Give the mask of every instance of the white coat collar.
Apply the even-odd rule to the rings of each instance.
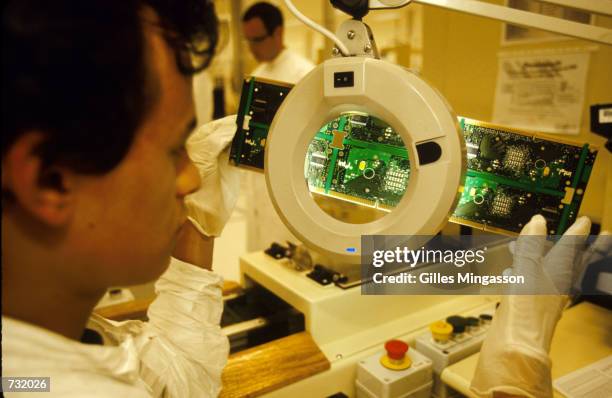
[[[51,331],[10,317],[2,316],[2,353],[5,370],[15,369],[15,371],[24,372],[32,371],[39,372],[44,369],[48,369],[56,373],[62,370],[82,370],[106,374],[111,377],[133,384],[139,379],[139,366],[138,355],[132,337],[128,335],[118,346],[87,345],[70,339]]]

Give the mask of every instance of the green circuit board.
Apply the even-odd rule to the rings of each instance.
[[[458,118],[465,138],[467,153],[467,173],[460,200],[450,220],[473,226],[494,231],[498,229],[507,230],[518,233],[535,212],[542,214],[547,220],[547,224],[550,234],[563,233],[576,218],[597,153],[586,144],[580,146],[556,141],[552,141],[553,137],[547,137],[530,134],[465,118]]]
[[[517,234],[533,215],[540,213],[546,218],[550,234],[561,234],[577,217],[597,152],[587,144],[581,145],[560,141],[557,137],[545,136],[459,117],[459,122],[464,135],[467,153],[467,171],[464,182],[459,191],[458,205],[450,216],[450,221],[481,229],[507,234]],[[304,167],[305,178],[312,192],[388,211],[397,205],[409,184],[410,172],[410,159],[401,137],[382,121],[364,114],[349,112],[332,121],[317,131],[308,149]],[[276,111],[290,90],[291,86],[249,78],[244,83],[237,121],[237,132],[231,147],[230,159],[235,165],[262,170],[267,133]]]
[[[291,89],[292,85],[279,82],[272,82],[261,79],[249,78],[244,81],[237,117],[237,131],[234,137],[230,151],[230,161],[235,165],[256,170],[263,171],[264,166],[265,144],[269,128],[276,113],[282,102]]]
[[[410,166],[407,150],[398,134],[389,126],[381,120],[367,115],[354,112],[347,112],[321,128],[309,145],[304,167],[304,172],[310,191],[380,209],[389,211],[399,203],[407,187],[410,174]]]

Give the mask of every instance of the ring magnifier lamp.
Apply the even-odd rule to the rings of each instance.
[[[422,236],[435,234],[445,225],[458,197],[458,190],[466,167],[464,144],[455,115],[443,97],[433,88],[415,74],[401,67],[379,59],[374,40],[369,27],[357,19],[345,21],[339,28],[335,57],[317,66],[292,89],[277,113],[271,126],[266,147],[265,164],[267,188],[277,212],[291,231],[307,246],[344,263],[360,263],[361,235],[403,235],[407,237],[406,245],[411,246],[410,236],[415,236],[414,246],[422,245]],[[364,113],[386,122],[400,135],[406,147],[410,161],[410,177],[404,196],[393,210],[382,218],[363,224],[349,224],[336,219],[324,212],[311,197],[304,175],[304,162],[309,144],[320,127],[346,113],[355,111]],[[356,19],[362,17],[364,10],[345,7]],[[295,7],[288,1],[287,6],[295,13]]]

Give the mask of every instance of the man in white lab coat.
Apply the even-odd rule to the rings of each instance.
[[[255,76],[295,84],[315,66],[312,62],[294,51],[285,47],[284,40],[284,25],[283,16],[279,8],[267,2],[258,2],[247,9],[242,18],[243,22],[243,32],[251,52],[259,64],[251,74]]]
[[[191,75],[209,64],[216,40],[216,20],[212,3],[200,0],[170,2],[155,0],[110,1],[106,0],[16,0],[5,3],[2,24],[2,61],[2,376],[13,391],[23,391],[23,387],[49,388],[49,394],[18,392],[18,397],[210,397],[219,394],[221,372],[227,359],[228,343],[218,327],[222,309],[221,278],[210,270],[213,237],[219,235],[230,213],[235,195],[227,169],[227,146],[236,130],[233,118],[221,119],[200,129],[187,141],[195,122]],[[149,322],[131,321],[116,323],[90,313],[107,288],[141,283],[156,279],[157,298],[148,309]],[[545,258],[543,244],[533,259],[523,254],[529,240],[517,246],[516,269],[529,269],[541,279],[559,284],[559,293],[565,293],[567,277],[559,277],[559,263]],[[549,307],[526,317],[532,303],[516,300],[500,306],[508,315],[497,319],[529,319],[511,328],[519,333],[530,327],[537,332]],[[501,385],[517,384],[512,370],[483,373],[473,387],[488,396]],[[489,358],[502,358],[509,338],[533,350],[528,343],[506,332],[507,337],[482,348]],[[539,351],[542,365],[523,366],[531,381],[520,392],[529,391],[550,368]],[[104,344],[81,344],[86,325],[96,331]],[[546,235],[545,220],[536,220],[529,232]],[[14,381],[24,377],[50,377],[45,382],[25,384]],[[546,316],[548,331],[555,327],[556,317]],[[580,230],[587,232],[591,222],[582,220]],[[499,322],[499,330],[508,331],[507,322]],[[535,349],[548,345],[544,338]],[[552,304],[561,309],[564,300]],[[567,255],[565,265],[575,262]],[[544,260],[544,267],[534,267]]]
[[[201,129],[186,143],[196,123],[191,76],[209,64],[217,39],[217,22],[212,1],[102,0],[21,1],[6,2],[3,9],[2,138],[2,369],[6,396],[39,396],[38,392],[23,392],[26,387],[49,390],[44,397],[215,397],[221,389],[221,372],[227,360],[228,342],[218,326],[222,311],[221,278],[210,270],[213,236],[218,236],[232,207],[220,182],[218,158],[231,139],[232,129],[225,135],[213,134],[220,122]],[[149,321],[112,322],[91,312],[108,287],[141,284],[156,279],[157,297],[148,310]],[[86,326],[97,333],[98,344],[81,343]],[[19,382],[25,377],[49,377],[36,383]],[[190,200],[201,183],[207,191]],[[186,150],[198,155],[193,163]]]
[[[304,76],[313,69],[314,64],[299,54],[285,47],[284,36],[283,16],[279,8],[269,3],[263,2],[258,2],[247,9],[243,16],[243,33],[253,55],[259,63],[251,75],[258,77],[295,84]],[[284,244],[288,240],[298,244],[297,240],[284,225],[276,213],[266,188],[264,175],[248,172],[245,177],[245,194],[250,198],[246,201],[247,235],[247,250],[252,251],[265,249],[274,241]]]

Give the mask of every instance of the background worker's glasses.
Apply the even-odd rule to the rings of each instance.
[[[245,38],[245,42],[246,42],[249,44],[258,44],[264,41],[269,37],[272,35],[267,34],[266,35],[250,38]]]

